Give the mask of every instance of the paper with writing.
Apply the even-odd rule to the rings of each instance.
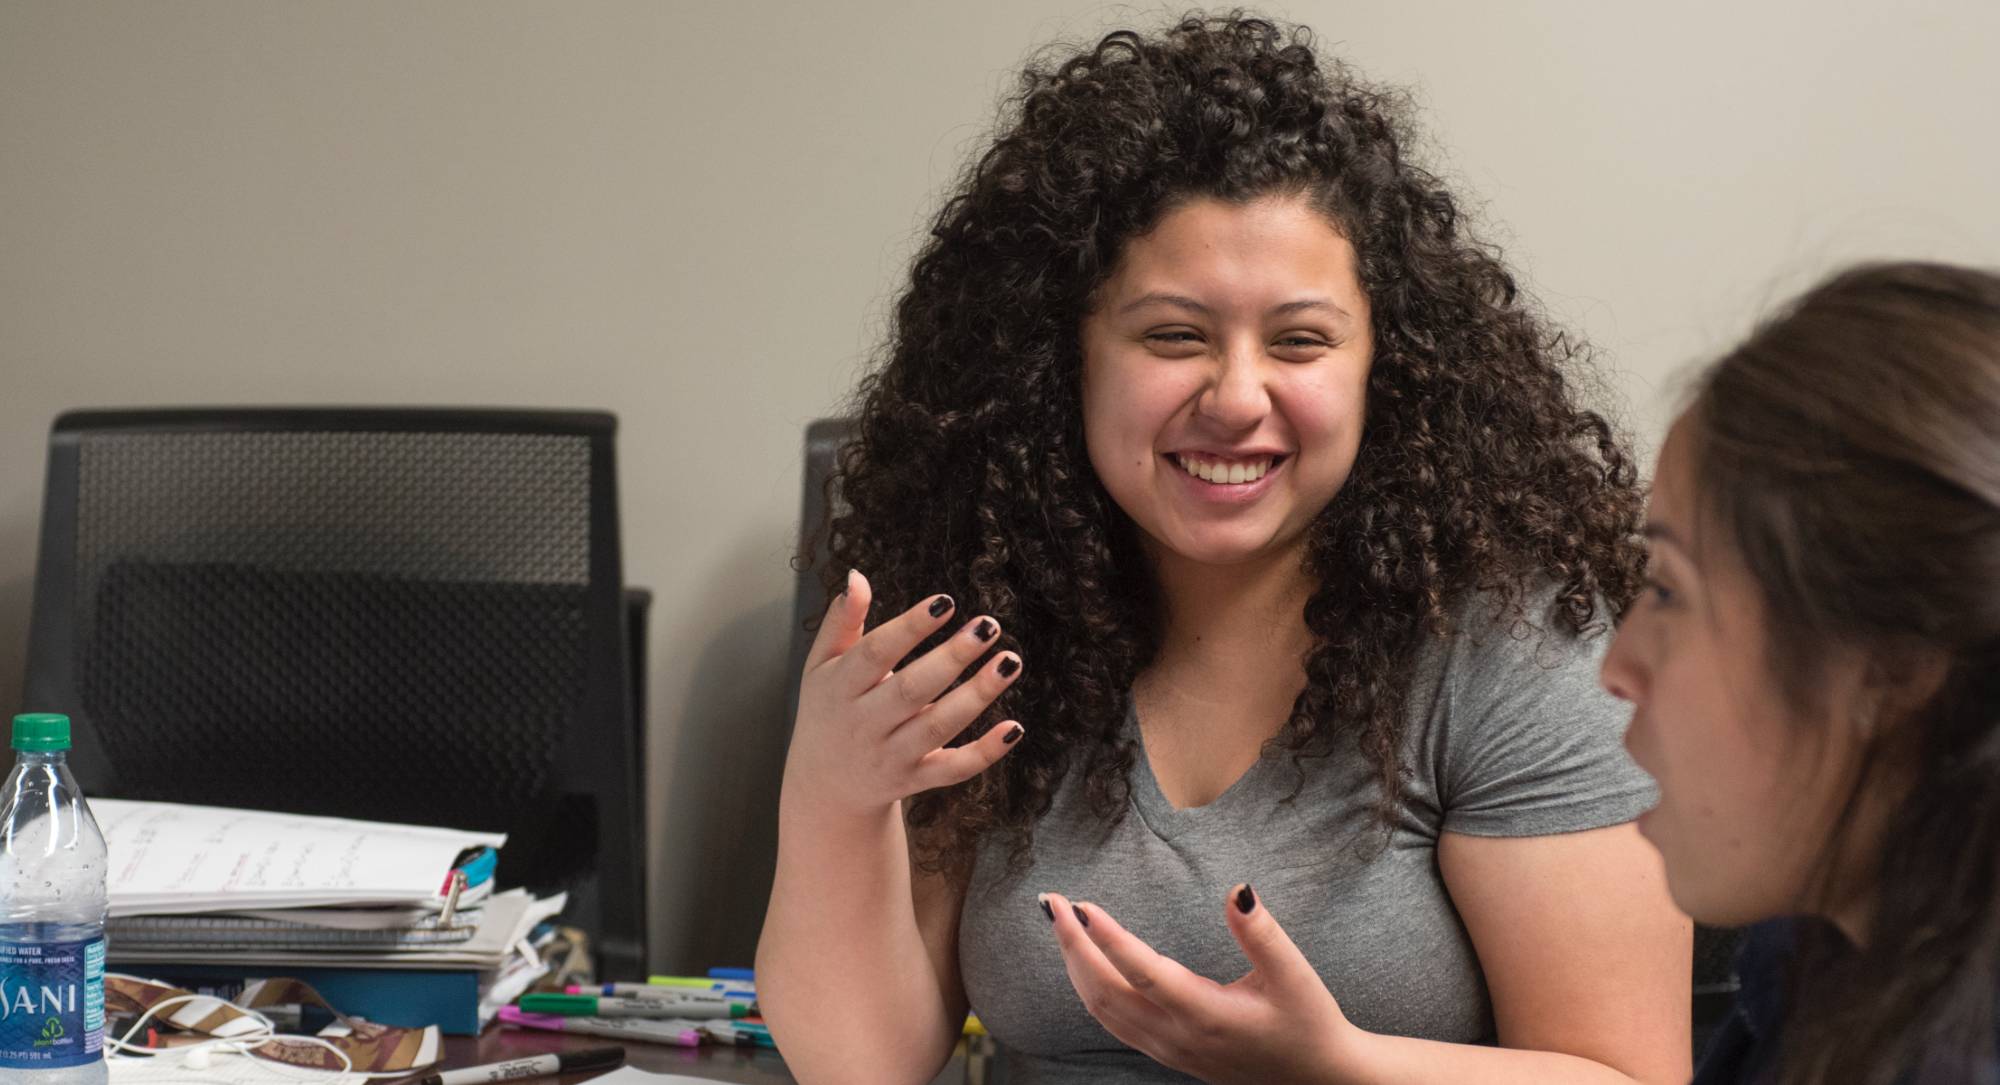
[[[184,913],[241,908],[376,904],[412,905],[432,902],[459,851],[476,845],[501,846],[505,835],[177,804],[93,798],[91,805],[109,848],[108,886],[112,916]]]

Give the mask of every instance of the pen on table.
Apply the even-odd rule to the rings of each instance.
[[[622,1047],[601,1047],[582,1051],[540,1055],[497,1063],[427,1075],[417,1085],[476,1085],[570,1072],[609,1068],[622,1064],[626,1058]]]
[[[707,973],[711,979],[734,980],[749,982],[754,982],[754,970],[747,968],[733,968],[719,967],[709,969]]]
[[[755,998],[757,986],[751,981],[717,980],[694,978],[652,976],[643,984],[619,984],[620,987],[640,987],[655,991],[695,990],[699,991],[720,992],[740,997]]]
[[[742,1047],[753,1046],[775,1049],[776,1045],[768,1032],[717,1023],[706,1023],[699,1028],[702,1033],[716,1042]]]
[[[657,1043],[685,1047],[699,1047],[703,1041],[703,1035],[692,1021],[632,1018],[604,1019],[547,1015],[527,1013],[514,1006],[504,1006],[498,1012],[498,1019],[507,1027],[571,1033],[631,1042]]]
[[[519,999],[518,1005],[525,1012],[566,1016],[719,1019],[741,1018],[752,1014],[752,1006],[738,1002],[683,1002],[660,999],[626,999],[579,994],[527,994]]]
[[[747,990],[701,989],[689,987],[626,983],[606,983],[587,985],[567,985],[565,992],[572,995],[597,995],[627,998],[698,1002],[755,1001],[755,992]]]
[[[707,988],[734,988],[754,991],[755,981],[751,979],[733,979],[710,977],[652,975],[647,978],[647,985],[658,986]]]

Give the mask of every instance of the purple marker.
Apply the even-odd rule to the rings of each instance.
[[[499,1009],[498,1018],[505,1025],[511,1027],[563,1032],[621,1040],[695,1047],[703,1043],[703,1033],[685,1021],[638,1018],[605,1018],[573,1017],[528,1013],[512,1006]]]

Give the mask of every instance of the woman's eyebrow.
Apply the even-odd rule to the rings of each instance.
[[[1206,305],[1187,296],[1161,292],[1151,292],[1140,297],[1122,307],[1119,311],[1122,314],[1153,305],[1165,305],[1190,310],[1206,316],[1211,312]]]
[[[1273,308],[1272,315],[1289,315],[1300,312],[1311,311],[1323,311],[1341,318],[1350,318],[1350,313],[1331,300],[1326,298],[1305,298],[1285,303]]]
[[[1673,553],[1675,557],[1689,567],[1699,570],[1699,565],[1695,561],[1691,550],[1670,525],[1660,521],[1648,519],[1641,529],[1642,536],[1657,549]]]
[[[1122,314],[1153,305],[1164,305],[1187,310],[1206,316],[1212,313],[1208,306],[1188,296],[1163,292],[1150,292],[1122,306],[1118,311]],[[1287,315],[1308,311],[1323,311],[1342,318],[1350,317],[1349,313],[1331,300],[1323,297],[1309,297],[1286,302],[1273,307],[1270,311],[1272,315]]]

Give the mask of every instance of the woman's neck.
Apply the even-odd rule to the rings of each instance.
[[[1151,555],[1164,625],[1160,651],[1140,679],[1140,695],[1182,707],[1220,710],[1221,716],[1245,719],[1276,733],[1305,682],[1305,659],[1313,640],[1304,620],[1304,606],[1317,585],[1302,567],[1302,553],[1295,550],[1256,561],[1224,566],[1204,565],[1158,550]]]

